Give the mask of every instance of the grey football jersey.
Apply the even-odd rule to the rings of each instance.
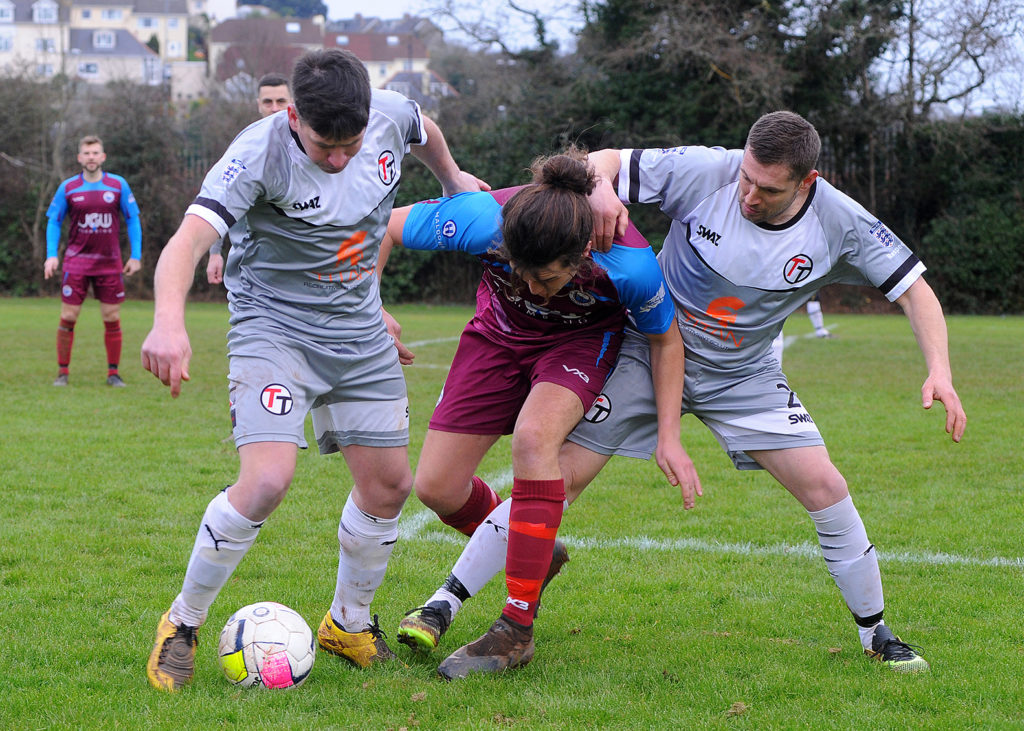
[[[218,163],[207,174],[199,195],[185,213],[201,216],[222,236],[244,215],[249,235],[233,241],[224,270],[232,324],[253,316],[269,315],[281,324],[319,340],[352,341],[383,330],[379,289],[374,269],[401,176],[401,163],[411,144],[425,144],[426,136],[418,106],[406,97],[390,91],[374,90],[368,123],[362,147],[341,172],[333,175],[321,171],[303,152],[289,127],[287,113],[278,113],[253,123],[237,136]]]
[[[920,277],[925,267],[900,239],[855,201],[819,177],[813,185],[805,205],[795,217],[783,225],[754,224],[741,216],[738,201],[739,172],[743,151],[691,146],[670,149],[622,150],[617,193],[625,203],[657,203],[673,220],[659,260],[676,306],[688,357],[716,368],[738,369],[754,365],[780,331],[787,316],[806,302],[820,288],[831,283],[876,285],[890,301],[897,299]]]

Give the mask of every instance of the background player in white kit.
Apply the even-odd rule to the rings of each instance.
[[[365,68],[351,52],[330,49],[309,52],[297,62],[292,79],[293,102],[285,115],[274,114],[245,128],[207,175],[200,192],[161,255],[155,275],[156,302],[153,328],[142,346],[142,363],[177,395],[189,375],[190,345],[184,322],[185,301],[197,262],[240,216],[247,216],[250,235],[229,253],[225,276],[231,316],[228,338],[231,417],[241,465],[237,481],[211,501],[203,516],[180,593],[160,620],[146,671],[152,686],[175,691],[193,677],[196,634],[216,596],[257,537],[260,526],[282,500],[294,475],[298,447],[305,448],[304,419],[310,410],[321,453],[341,451],[355,481],[339,524],[340,555],[335,598],[318,631],[319,646],[362,667],[393,657],[369,608],[397,538],[397,520],[412,483],[408,459],[408,400],[397,352],[382,318],[375,264],[401,175],[401,161],[410,146],[438,178],[446,195],[488,187],[457,167],[437,126],[421,115],[416,104],[395,92],[371,90]]]
[[[945,429],[959,443],[967,418],[952,383],[945,322],[937,298],[921,276],[925,266],[891,231],[854,201],[820,178],[814,168],[821,145],[814,127],[794,112],[775,112],[761,117],[752,127],[744,150],[698,147],[643,150],[603,150],[590,155],[603,180],[591,200],[596,210],[595,245],[605,248],[617,226],[624,223],[622,203],[657,203],[673,222],[659,259],[674,302],[686,350],[683,413],[692,413],[710,429],[739,469],[766,469],[801,502],[813,521],[826,565],[854,617],[865,653],[898,671],[926,670],[929,664],[882,622],[884,603],[877,557],[842,476],[832,463],[816,425],[789,385],[770,347],[787,316],[800,307],[820,288],[831,283],[872,284],[904,309],[929,370],[921,391],[924,409],[941,400],[946,412]],[[628,331],[614,370],[605,385],[601,418],[588,414],[570,435],[560,457],[568,500],[576,498],[613,454],[649,459],[657,442],[657,423],[646,340]],[[501,505],[488,517],[489,530],[478,529],[459,560],[478,572],[499,570],[508,526],[507,508]],[[702,491],[697,474],[678,471],[685,507]]]

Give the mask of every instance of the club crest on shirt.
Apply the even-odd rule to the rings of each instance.
[[[222,174],[222,180],[226,185],[230,185],[238,176],[243,171],[247,169],[244,163],[240,160],[236,158],[233,158],[225,168]]]
[[[396,161],[394,153],[389,150],[381,152],[378,158],[377,165],[378,175],[382,183],[389,187],[395,182],[396,176]]]
[[[596,302],[596,298],[588,292],[581,290],[572,290],[568,296],[571,301],[578,306],[583,307],[587,307],[592,305]]]
[[[783,275],[786,282],[790,284],[797,284],[807,279],[810,275],[813,269],[813,262],[810,256],[803,254],[799,254],[789,259],[783,269]]]
[[[444,238],[453,238],[457,232],[457,225],[455,221],[450,219],[445,221],[441,228],[441,233]]]
[[[102,196],[103,200],[108,204],[113,202],[115,198],[115,194],[109,191],[105,191]]]

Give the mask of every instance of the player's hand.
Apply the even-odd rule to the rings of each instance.
[[[206,271],[209,284],[220,284],[223,280],[223,275],[224,259],[222,255],[210,252]]]
[[[48,279],[58,271],[59,265],[59,261],[58,257],[48,257],[44,263],[44,279]]]
[[[922,387],[922,407],[929,410],[935,401],[940,401],[946,409],[945,432],[951,434],[954,442],[959,443],[961,440],[966,427],[967,418],[959,398],[949,379],[944,377],[938,377],[928,376]]]
[[[398,351],[399,360],[401,365],[411,365],[416,355],[400,341],[402,327],[392,315],[382,308],[382,315],[388,332],[394,340],[395,346]]]
[[[625,235],[628,223],[628,211],[618,197],[610,181],[603,176],[599,176],[597,184],[589,199],[594,216],[593,248],[600,252],[606,252],[610,250],[614,237]]]
[[[125,264],[122,271],[126,276],[130,276],[141,269],[141,260],[130,258]]]
[[[189,365],[192,352],[187,332],[183,329],[170,332],[159,330],[154,326],[143,343],[141,353],[142,367],[151,372],[166,386],[170,387],[171,396],[176,398],[180,394],[182,382],[190,380]]]
[[[682,495],[685,509],[695,508],[695,497],[703,496],[702,486],[694,464],[684,449],[678,441],[672,440],[665,444],[659,443],[655,452],[655,456],[657,463],[664,473],[670,484],[678,486]]]
[[[442,186],[443,196],[449,197],[462,192],[491,191],[491,187],[488,183],[465,171],[460,170],[456,176]]]

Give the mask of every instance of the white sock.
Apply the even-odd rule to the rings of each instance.
[[[198,627],[205,622],[209,608],[237,566],[254,542],[262,523],[256,524],[244,517],[230,504],[226,492],[222,491],[208,504],[197,535],[181,591],[172,605],[169,618],[172,623]]]
[[[811,323],[817,332],[819,332],[824,329],[822,308],[820,302],[812,300],[808,302],[806,307],[808,316]]]
[[[370,604],[384,576],[388,561],[398,537],[398,516],[390,519],[374,517],[360,510],[355,504],[350,493],[343,510],[338,531],[340,547],[335,598],[331,606],[332,619],[346,632],[360,632],[370,624]]]
[[[877,626],[881,624],[885,624],[883,620],[880,620],[879,622],[868,627],[863,627],[858,625],[858,629],[861,643],[865,649],[871,649],[872,645],[873,635]]]
[[[820,511],[809,512],[817,531],[822,552],[829,572],[835,581],[850,611],[858,618],[881,617],[884,606],[882,587],[876,552],[868,540],[863,523],[852,501],[851,495],[835,504]],[[870,635],[866,646],[870,646]]]
[[[471,596],[475,595],[499,572],[505,568],[508,539],[508,530],[511,500],[503,500],[487,517],[476,530],[461,554],[452,570],[452,574],[461,582]]]

